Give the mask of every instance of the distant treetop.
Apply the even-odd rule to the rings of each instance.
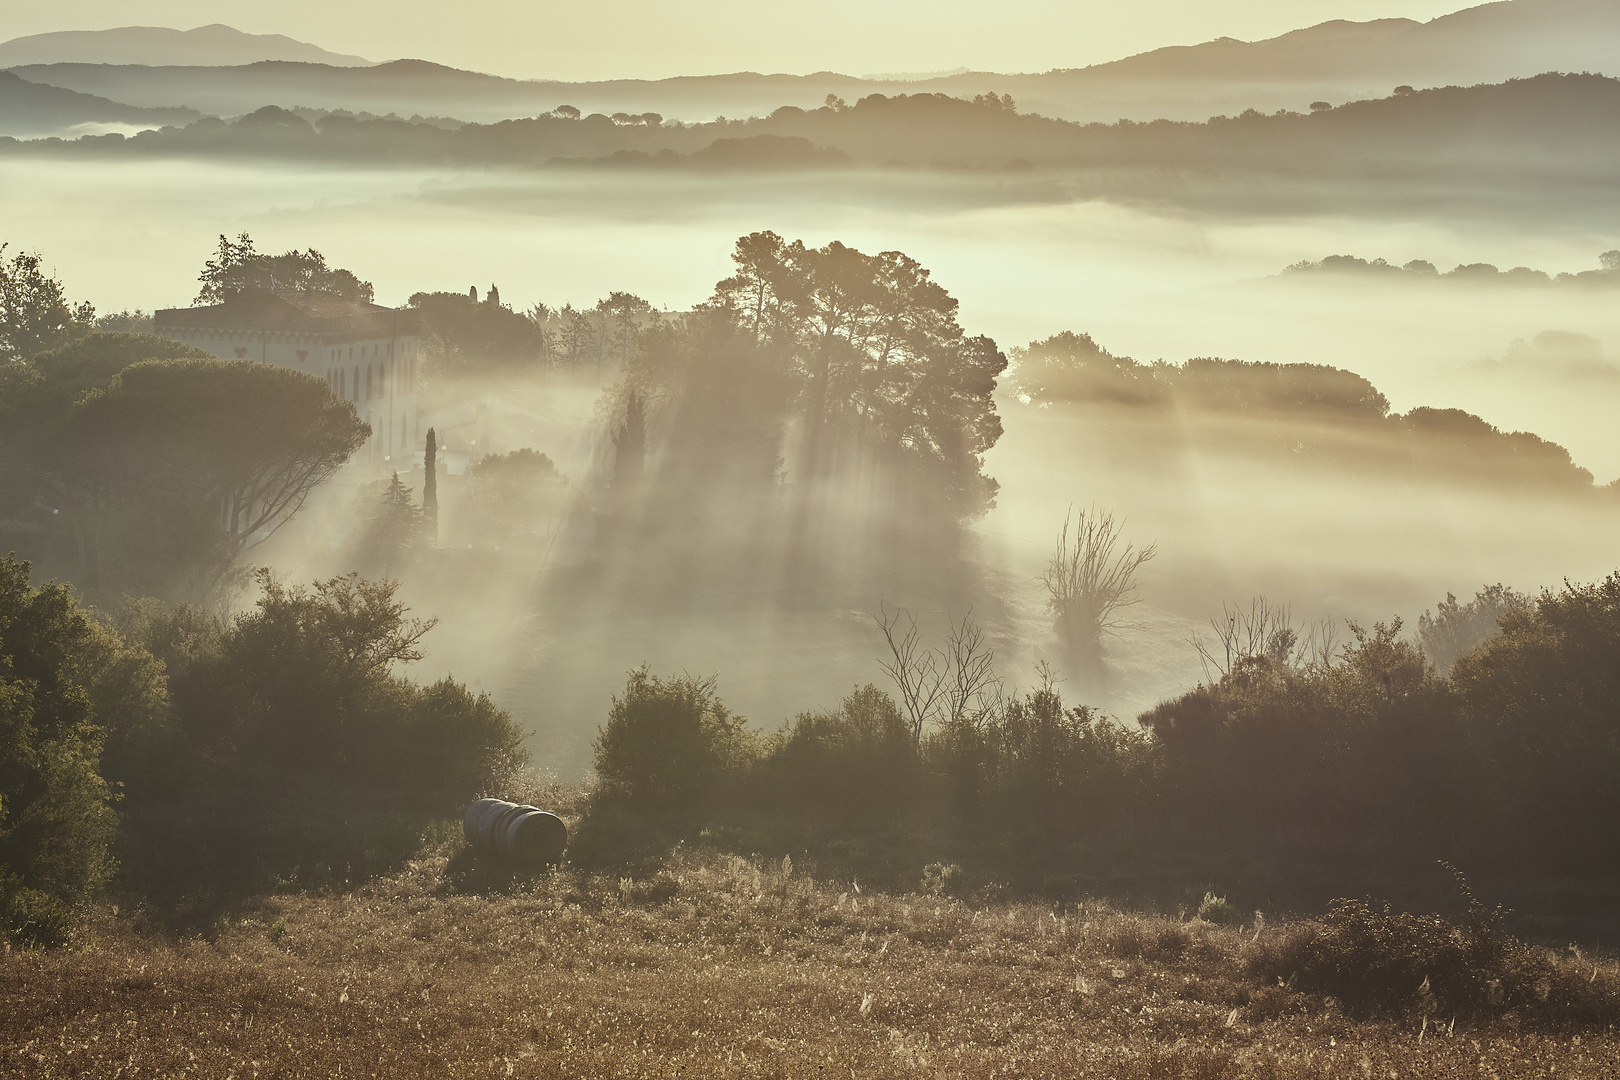
[[[1620,249],[1603,252],[1598,257],[1599,269],[1555,274],[1522,266],[1502,270],[1490,263],[1459,264],[1449,272],[1440,272],[1431,261],[1414,259],[1401,266],[1381,258],[1369,260],[1349,255],[1330,255],[1318,261],[1304,260],[1285,267],[1284,274],[1319,273],[1379,275],[1394,278],[1440,278],[1464,281],[1493,281],[1505,284],[1537,285],[1568,284],[1613,286],[1620,283]]]
[[[194,302],[198,305],[218,304],[249,290],[258,289],[286,293],[321,293],[371,303],[374,295],[373,284],[361,280],[349,270],[329,267],[324,256],[313,248],[303,251],[291,250],[278,256],[257,252],[248,233],[240,233],[235,242],[221,234],[216,258],[208,260],[198,279],[203,284]]]

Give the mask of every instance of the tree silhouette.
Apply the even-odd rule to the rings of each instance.
[[[44,272],[42,257],[37,253],[17,252],[8,263],[0,259],[0,362],[27,357],[61,345],[88,331],[94,319],[94,308],[87,303],[71,304],[67,301],[62,284]],[[0,257],[9,245],[0,244]]]
[[[328,267],[324,255],[312,248],[302,252],[291,250],[279,256],[259,253],[248,233],[240,233],[235,242],[220,234],[216,258],[208,260],[199,278],[201,285],[195,304],[219,304],[250,289],[300,293],[323,293],[366,302],[373,300],[373,286],[345,269]]]
[[[413,504],[411,488],[406,488],[395,471],[372,512],[364,533],[360,554],[361,568],[367,574],[393,577],[400,571],[424,539],[422,511]]]
[[[428,537],[430,543],[436,543],[438,527],[437,470],[437,444],[435,428],[430,428],[426,436],[424,463],[423,505],[422,510]]]
[[[725,312],[771,356],[779,358],[797,389],[795,408],[803,423],[805,468],[812,480],[829,477],[843,448],[855,443],[885,450],[928,478],[955,517],[973,518],[993,507],[997,483],[982,472],[982,457],[1003,433],[992,395],[1007,360],[988,337],[968,337],[956,321],[957,303],[920,264],[897,250],[868,255],[837,242],[817,250],[766,231],[739,239],[733,254],[737,274],[719,283],[708,306]]]

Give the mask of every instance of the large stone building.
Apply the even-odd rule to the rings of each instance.
[[[403,455],[420,445],[416,398],[419,322],[417,313],[321,293],[290,293],[248,290],[218,305],[158,310],[155,314],[155,332],[227,359],[241,359],[293,368],[326,380],[336,394],[351,402],[373,431],[367,452],[374,462]]]

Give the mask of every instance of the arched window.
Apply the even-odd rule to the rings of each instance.
[[[372,367],[368,364],[366,375],[366,399],[370,400],[372,396]]]

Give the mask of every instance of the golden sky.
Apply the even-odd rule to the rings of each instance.
[[[1113,0],[800,0],[718,0],[681,4],[658,0],[477,0],[452,3],[443,0],[94,0],[0,0],[0,39],[54,30],[102,28],[136,24],[185,28],[219,22],[253,33],[281,33],[335,51],[384,60],[408,56],[516,77],[577,79],[665,76],[747,70],[802,73],[826,69],[852,74],[936,71],[960,67],[1000,71],[1037,71],[1101,62],[1164,45],[1191,44],[1225,35],[1250,41],[1330,19],[1412,18],[1424,20],[1472,5],[1466,0]]]

